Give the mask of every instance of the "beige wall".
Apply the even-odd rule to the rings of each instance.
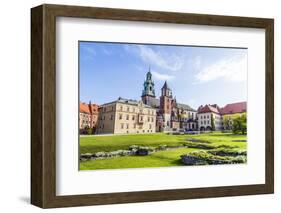
[[[80,123],[79,121],[79,128],[82,129],[87,128],[85,127],[90,127],[91,125],[91,115],[86,113],[80,113],[79,116],[80,116],[79,119]]]
[[[98,117],[96,131],[97,134],[113,134],[114,132],[114,125],[116,113],[116,107],[115,103],[111,104],[107,104],[109,105],[102,106],[99,108],[99,112]]]
[[[156,126],[156,109],[146,107],[142,105],[137,106],[129,104],[114,102],[115,103],[105,105],[100,108],[99,114],[97,134],[109,134],[107,133],[116,134],[127,134],[148,133],[154,133]]]

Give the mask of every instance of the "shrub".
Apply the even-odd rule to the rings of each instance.
[[[86,130],[88,135],[94,134],[93,133],[93,129],[91,128],[89,128]]]
[[[232,156],[247,155],[247,151],[245,150],[238,150],[226,148],[219,148],[212,150],[208,151],[208,153],[215,155],[224,156]]]

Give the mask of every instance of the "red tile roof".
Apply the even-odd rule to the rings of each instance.
[[[217,114],[220,114],[220,110],[218,106],[216,104],[212,105],[208,105],[210,104],[204,106],[200,106],[198,109],[198,113],[204,113],[213,112]]]
[[[245,102],[240,102],[236,103],[228,104],[226,106],[221,109],[221,114],[225,115],[226,114],[232,114],[246,112],[247,110],[247,103]]]
[[[88,105],[89,104],[83,103],[80,102],[80,111],[79,109],[80,113],[83,113],[90,114],[90,109]]]
[[[99,105],[95,104],[88,104],[81,102],[80,103],[80,110],[79,108],[80,113],[85,113],[90,114],[99,112],[98,111],[98,109]]]

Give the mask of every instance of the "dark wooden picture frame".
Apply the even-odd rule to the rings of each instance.
[[[208,15],[133,10],[102,8],[56,5],[42,5],[31,9],[31,126],[31,204],[44,208],[107,204],[141,202],[185,199],[230,196],[274,193],[274,19]],[[266,39],[266,59],[266,83],[266,117],[265,121],[266,131],[266,135],[265,139],[266,145],[265,154],[266,158],[265,169],[265,184],[200,188],[129,192],[60,196],[56,196],[56,65],[56,17],[87,18],[149,22],[222,26],[256,28],[265,29]]]

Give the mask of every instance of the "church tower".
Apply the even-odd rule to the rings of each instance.
[[[155,98],[155,94],[154,83],[152,79],[152,73],[150,72],[150,68],[149,66],[149,70],[146,75],[146,80],[145,80],[143,85],[144,87],[142,93],[142,97],[141,95],[143,103],[148,105],[152,105],[153,101]]]
[[[168,85],[166,81],[165,82],[161,90],[160,105],[160,111],[162,115],[163,113],[164,123],[165,125],[163,126],[170,128],[171,126],[171,121],[172,103],[173,98],[172,96],[172,92]]]

